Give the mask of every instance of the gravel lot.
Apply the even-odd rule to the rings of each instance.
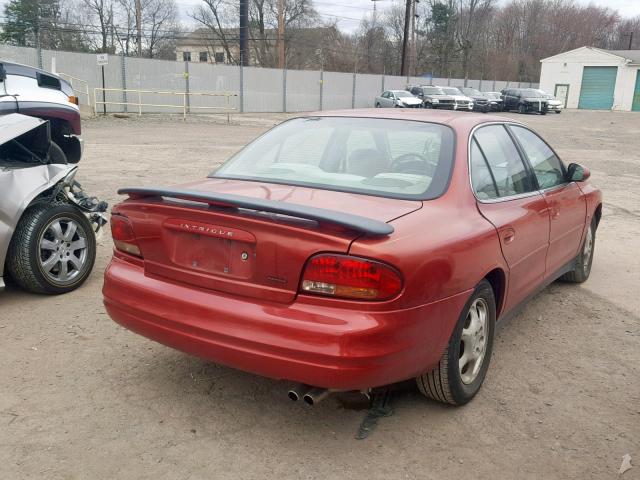
[[[425,400],[411,388],[394,397],[394,415],[383,419],[370,437],[362,441],[353,439],[366,412],[343,408],[333,399],[311,408],[288,401],[285,384],[205,362],[154,343],[120,328],[106,316],[101,299],[102,274],[112,250],[108,233],[100,241],[95,271],[83,288],[63,297],[30,296],[11,287],[0,295],[0,479],[159,479],[340,479],[389,478],[430,479],[453,478],[616,478],[624,453],[638,464],[620,478],[640,479],[640,179],[640,114],[568,111],[558,115],[516,117],[529,123],[554,145],[565,162],[577,161],[591,167],[593,182],[604,190],[606,208],[597,237],[595,259],[590,281],[582,285],[554,284],[534,298],[523,312],[500,330],[485,385],[472,404],[456,409]],[[119,186],[166,185],[203,177],[219,162],[284,116],[235,117],[230,125],[216,118],[91,119],[84,122],[86,153],[78,177],[87,191],[115,203]]]

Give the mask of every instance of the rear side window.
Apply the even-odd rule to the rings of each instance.
[[[510,128],[521,145],[532,167],[540,189],[547,189],[565,183],[564,169],[560,160],[546,143],[534,133],[525,128],[517,126],[510,126]]]
[[[516,147],[506,129],[503,125],[490,125],[477,130],[474,135],[474,139],[477,144],[478,153],[482,155],[494,183],[494,191],[497,197],[507,197],[527,193],[535,190],[533,182]],[[474,160],[472,154],[472,185],[481,185],[484,181],[480,177],[487,177],[480,167],[481,163],[479,160],[475,160],[476,168],[474,172]],[[486,188],[480,191],[476,190],[477,198],[492,198],[486,196],[490,190]]]
[[[471,173],[472,185],[478,199],[493,199],[499,197],[499,193],[487,162],[479,148],[475,139],[473,139],[471,143]]]

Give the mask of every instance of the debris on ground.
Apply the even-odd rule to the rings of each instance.
[[[629,454],[625,454],[622,458],[622,463],[619,470],[619,475],[623,474],[628,470],[632,468],[631,461],[631,457]]]

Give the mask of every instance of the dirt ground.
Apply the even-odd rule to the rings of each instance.
[[[426,400],[410,389],[393,397],[394,415],[381,419],[376,430],[365,441],[354,438],[366,412],[343,408],[332,398],[312,408],[286,399],[286,384],[205,362],[144,339],[116,325],[106,316],[101,299],[102,274],[110,256],[111,244],[108,233],[100,240],[95,272],[81,289],[62,297],[28,295],[10,287],[0,295],[0,479],[384,479],[640,478],[640,114],[568,111],[558,115],[516,117],[537,129],[554,145],[565,162],[577,161],[591,168],[593,181],[605,191],[604,216],[597,234],[595,260],[590,280],[583,285],[553,284],[532,300],[524,311],[500,330],[485,385],[472,403],[457,409]],[[215,165],[283,116],[236,116],[230,125],[213,118],[171,119],[164,118],[94,119],[83,122],[87,149],[77,177],[88,191],[114,204],[118,187],[180,183],[205,176]],[[624,454],[630,454],[635,466],[619,478],[618,471]]]

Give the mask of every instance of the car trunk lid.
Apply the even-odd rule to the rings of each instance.
[[[388,222],[422,207],[421,201],[399,200],[295,186],[233,180],[210,179],[168,189],[123,189],[118,192],[128,194],[131,198],[115,207],[114,212],[130,218],[144,261],[145,273],[202,288],[278,302],[291,302],[296,294],[301,273],[308,258],[318,252],[347,252],[352,241],[359,236],[384,236],[392,233],[393,229]]]

